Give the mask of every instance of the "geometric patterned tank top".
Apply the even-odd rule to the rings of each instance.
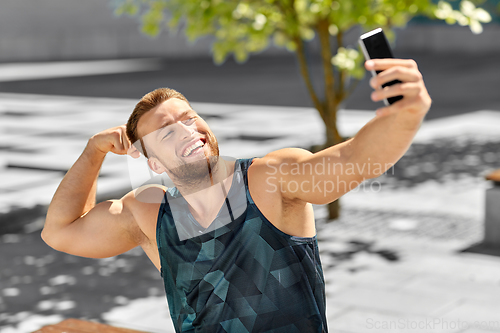
[[[307,238],[291,236],[281,231],[265,218],[253,201],[248,190],[247,170],[253,159],[237,159],[232,181],[227,197],[233,198],[225,211],[220,211],[218,217],[230,213],[230,223],[217,225],[214,219],[212,230],[204,229],[196,222],[183,202],[187,205],[176,188],[169,188],[166,192],[158,214],[157,229],[157,242],[161,265],[161,273],[164,283],[170,313],[176,332],[279,332],[292,333],[327,332],[324,276],[320,260],[316,236]],[[240,183],[243,189],[242,194],[231,193]],[[185,236],[196,231],[200,234],[191,237]],[[236,215],[237,206],[244,208]]]

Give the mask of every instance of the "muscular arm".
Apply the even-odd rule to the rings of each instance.
[[[124,131],[124,127],[120,126],[100,133],[90,139],[85,149],[79,158],[64,177],[55,194],[49,207],[44,228],[42,232],[42,237],[47,244],[57,250],[79,256],[99,258],[113,256],[126,251],[138,245],[134,218],[129,209],[128,203],[132,200],[133,194],[129,194],[118,200],[106,201],[95,205],[96,184],[99,171],[105,156],[108,151],[120,154],[126,153],[129,146]]]
[[[98,174],[106,154],[98,150],[92,143],[92,138],[81,155],[67,173],[61,182],[50,204],[47,215],[47,221],[51,223],[46,225],[55,228],[65,226],[68,221],[74,221],[92,209],[95,205],[96,186],[97,182]],[[43,236],[46,231],[44,228]]]
[[[411,60],[391,59],[379,59],[372,61],[373,67],[366,65],[368,69],[384,71],[371,80],[371,85],[376,89],[372,95],[374,101],[403,94],[403,99],[390,106],[377,110],[377,116],[367,123],[352,139],[314,154],[301,149],[285,149],[266,155],[260,163],[261,174],[266,174],[265,179],[268,191],[281,191],[283,199],[304,201],[316,204],[325,204],[333,201],[354,188],[365,179],[380,176],[402,157],[409,147],[422,121],[430,107],[431,101],[415,62]],[[380,85],[398,78],[403,83],[380,89]]]
[[[387,107],[377,110],[377,116],[365,125],[348,144],[348,148],[351,152],[348,162],[361,165],[361,175],[365,178],[371,178],[379,176],[398,161],[408,149],[422,122],[431,105],[431,101],[416,63],[412,60],[388,59],[378,59],[372,68],[376,70],[384,70],[369,82],[375,90],[372,94],[372,100],[377,101],[402,94],[404,98],[400,101]],[[377,88],[385,83],[393,80],[393,78],[399,78],[403,83],[381,89]],[[362,169],[363,163],[367,168]]]

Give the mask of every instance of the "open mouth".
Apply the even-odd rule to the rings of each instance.
[[[203,138],[201,138],[195,142],[184,150],[182,157],[186,158],[187,157],[193,156],[197,154],[202,152],[206,142],[207,141]]]

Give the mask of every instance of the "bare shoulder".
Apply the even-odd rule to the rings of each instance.
[[[140,187],[132,191],[135,202],[140,203],[161,203],[163,199],[167,187],[161,185],[155,184],[149,184]]]
[[[258,177],[281,173],[285,173],[287,169],[295,162],[298,162],[312,155],[312,153],[304,149],[300,148],[286,148],[274,151],[267,154],[261,158],[255,158],[252,163],[248,171],[251,172],[253,177]]]
[[[287,234],[302,237],[310,237],[315,235],[314,220],[312,210],[312,206],[306,202],[296,199],[289,199],[283,195],[282,187],[286,175],[290,173],[290,168],[293,164],[313,154],[303,149],[297,148],[287,148],[272,152],[261,158],[254,159],[248,170],[249,192],[256,205],[266,218],[277,228]]]
[[[285,148],[271,152],[261,158],[255,158],[248,169],[249,177],[255,185],[253,187],[259,187],[259,191],[270,192],[276,192],[280,187],[280,181],[290,174],[291,170],[296,164],[312,155],[312,153],[304,149],[298,148]]]
[[[262,158],[260,160],[267,162],[269,161],[270,163],[283,162],[298,160],[312,155],[312,153],[307,150],[300,148],[285,148],[274,151],[267,154]]]
[[[128,209],[132,215],[134,220],[134,225],[131,227],[132,231],[139,242],[142,246],[145,242],[156,243],[156,225],[158,213],[160,207],[167,187],[153,184],[154,185],[145,185],[131,191],[126,195],[122,199],[124,207]]]

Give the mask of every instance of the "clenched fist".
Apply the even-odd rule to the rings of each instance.
[[[120,125],[122,126],[113,127],[96,134],[90,138],[89,142],[89,146],[96,149],[104,154],[111,152],[115,154],[122,155],[128,154],[134,158],[138,158],[140,156],[140,152],[131,144],[126,134],[126,125]]]

